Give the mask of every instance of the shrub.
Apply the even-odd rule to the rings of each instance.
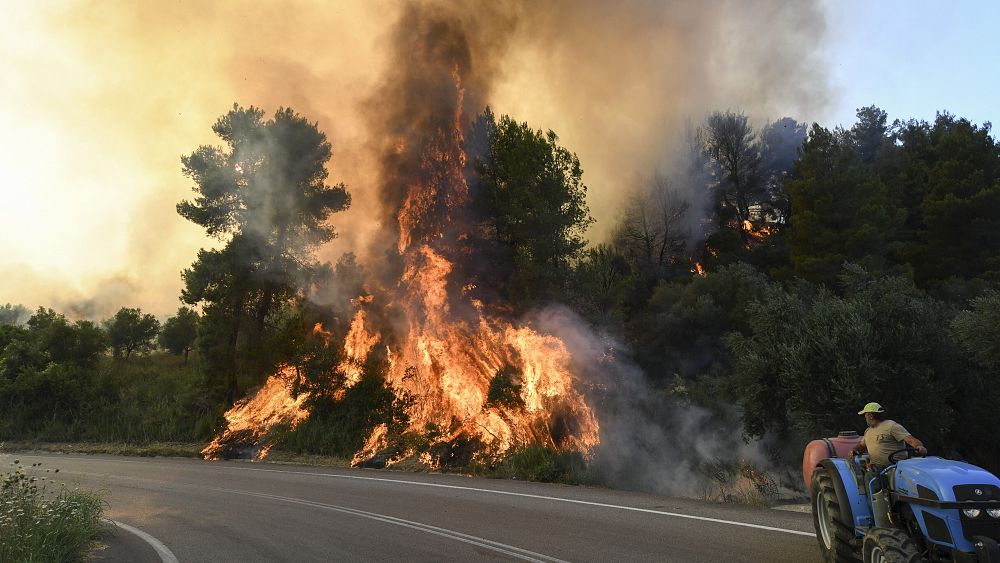
[[[16,459],[12,471],[8,472],[0,483],[0,561],[80,561],[84,560],[94,540],[98,537],[104,502],[99,494],[67,489],[64,484],[52,495],[47,490],[48,478],[28,475]]]
[[[502,478],[544,482],[559,482],[573,484],[590,483],[596,479],[590,474],[582,453],[574,451],[560,451],[540,445],[532,445],[515,450],[502,459],[488,474]]]

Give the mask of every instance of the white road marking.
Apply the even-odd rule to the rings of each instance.
[[[650,509],[575,499],[472,487],[396,479],[298,471],[255,468],[230,467],[228,468],[246,471],[253,471],[296,474],[324,477],[396,483],[421,486],[464,490],[494,494],[521,497],[624,510],[645,513],[724,524],[810,537],[816,537],[813,533],[743,522]]]
[[[615,509],[709,522],[790,534],[808,537],[815,537],[814,533],[743,522],[665,511],[590,501],[549,496],[472,487],[396,479],[288,470],[236,467],[228,464],[225,469],[304,475],[310,476],[373,481],[462,490],[537,499]],[[100,461],[113,461],[121,463],[150,463],[145,461],[133,460],[105,460]],[[52,457],[33,454],[27,454],[36,457]]]
[[[111,520],[107,520],[116,526],[125,530],[139,537],[148,543],[155,551],[159,556],[163,563],[179,563],[177,559],[171,551],[161,542],[156,538],[149,534],[139,529],[119,521]]]
[[[564,560],[556,558],[510,545],[463,533],[418,522],[366,511],[340,506],[289,497],[230,489],[210,487],[203,487],[225,493],[256,497],[319,508],[375,520],[424,532],[489,549],[519,559],[539,563],[569,563]]]

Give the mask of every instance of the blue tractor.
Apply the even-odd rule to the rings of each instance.
[[[889,456],[890,466],[882,468],[872,465],[867,455],[839,457],[831,441],[826,439],[829,454],[817,463],[809,463],[818,457],[807,448],[805,477],[810,484],[813,518],[820,547],[826,562],[896,563],[901,562],[1000,562],[1000,479],[984,469],[967,463],[935,457],[914,457],[915,450],[902,449]]]

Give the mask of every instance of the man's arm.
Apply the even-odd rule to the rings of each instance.
[[[913,448],[917,450],[920,455],[927,455],[927,450],[919,439],[918,439],[911,434],[903,437],[903,441],[908,445]]]
[[[867,451],[867,447],[863,439],[852,449],[851,453],[854,455],[859,455]]]

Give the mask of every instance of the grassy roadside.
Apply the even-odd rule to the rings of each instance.
[[[56,484],[52,479],[59,470],[43,470],[38,463],[27,470],[16,459],[0,481],[0,561],[36,562],[61,561],[83,561],[100,534],[104,501],[99,493],[68,489],[64,484]]]
[[[143,457],[200,457],[200,452],[205,446],[201,443],[189,443],[157,442],[146,444],[112,443],[98,442],[45,442],[23,441],[7,441],[0,444],[0,453],[22,453],[39,452],[73,454],[100,454]]]

